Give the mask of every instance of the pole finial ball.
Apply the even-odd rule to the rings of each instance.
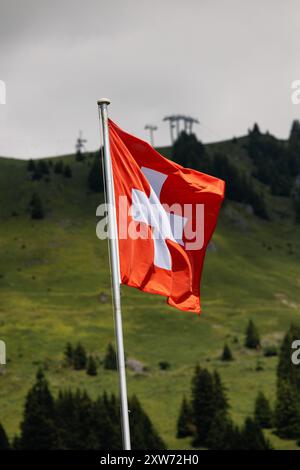
[[[98,100],[97,103],[99,107],[100,105],[105,104],[109,105],[110,104],[110,100],[107,98],[102,98]]]

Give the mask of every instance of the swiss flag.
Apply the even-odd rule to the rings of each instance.
[[[118,229],[120,269],[121,283],[149,292],[166,296],[169,304],[182,310],[200,313],[200,281],[206,249],[215,228],[220,207],[224,198],[225,183],[219,179],[181,166],[163,157],[147,143],[125,132],[109,119],[109,133]]]

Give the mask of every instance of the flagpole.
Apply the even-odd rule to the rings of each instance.
[[[108,123],[108,116],[107,107],[110,103],[109,99],[104,98],[97,101],[98,106],[100,125],[102,129],[103,141],[104,165],[106,193],[108,208],[108,216],[109,248],[112,280],[113,300],[115,323],[115,332],[117,348],[117,360],[119,376],[119,387],[120,393],[121,415],[123,450],[131,450],[128,408],[126,377],[125,362],[121,308],[120,287],[120,279],[117,230],[115,200],[114,196],[113,177],[110,150]]]

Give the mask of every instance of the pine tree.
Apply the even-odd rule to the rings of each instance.
[[[40,180],[44,175],[48,175],[49,174],[49,170],[47,162],[43,160],[39,160],[37,163],[33,162],[29,164],[28,163],[28,170],[31,171],[32,173],[32,177],[31,175],[32,180]],[[30,167],[32,169],[30,170],[29,169]]]
[[[4,428],[0,422],[0,451],[3,450],[9,450],[10,448],[10,446],[8,438]]]
[[[40,173],[40,174],[45,175],[49,174],[48,162],[44,160],[39,160],[37,164],[37,167]]]
[[[250,204],[253,208],[254,213],[258,216],[264,219],[268,219],[268,215],[263,195],[257,191],[253,184],[252,179],[247,176],[229,160],[227,155],[218,152],[213,156],[211,173],[215,176],[232,183],[228,189],[227,194],[228,199],[239,202]]]
[[[20,442],[20,437],[16,435],[13,438],[12,442],[11,447],[13,450],[19,450],[21,449]]]
[[[58,174],[62,174],[63,172],[64,166],[62,161],[60,160],[56,162],[54,166],[54,173]]]
[[[85,153],[83,152],[79,149],[76,152],[75,156],[76,160],[76,161],[80,162],[84,161],[86,157],[85,158]]]
[[[288,381],[295,389],[296,394],[300,397],[300,367],[292,363],[291,358],[291,346],[293,341],[300,338],[300,328],[297,326],[292,324],[283,339],[281,346],[279,355],[279,359],[277,369],[277,376],[278,382],[282,381]]]
[[[255,405],[255,409],[254,413],[256,422],[258,423],[261,428],[265,428],[267,429],[272,427],[273,415],[269,402],[263,393],[263,392],[260,391],[257,396],[256,398]]]
[[[98,193],[103,192],[103,184],[102,167],[101,158],[98,152],[97,152],[94,158],[94,160],[89,172],[88,179],[88,186],[91,191]]]
[[[37,219],[37,220],[45,218],[44,217],[44,211],[41,199],[37,193],[34,193],[32,196],[30,203],[31,217],[33,219]]]
[[[37,374],[36,382],[27,395],[24,412],[24,416],[21,426],[21,435],[13,439],[13,448],[19,450],[31,449],[36,450],[50,450],[54,449],[71,450],[118,450],[122,448],[121,439],[119,410],[120,406],[119,400],[113,395],[109,396],[105,393],[94,402],[85,391],[59,390],[57,400],[53,399],[43,372],[39,370]],[[132,442],[134,449],[164,450],[166,447],[138,400],[134,395],[129,401]],[[8,441],[5,433],[0,424],[0,449],[8,448]]]
[[[227,415],[221,412],[217,412],[214,417],[211,423],[208,435],[206,444],[209,449],[216,450],[239,450],[241,445],[241,437],[239,429],[234,425]]]
[[[94,430],[95,445],[97,450],[120,450],[122,447],[120,428],[120,423],[119,404],[114,395],[109,396],[104,392],[102,396],[97,399],[93,406],[92,422],[92,426]]]
[[[210,426],[216,410],[214,390],[214,381],[212,376],[206,369],[202,369],[197,365],[192,382],[192,410],[194,418],[194,422],[196,430],[193,444],[197,446],[206,444],[206,440],[208,435]]]
[[[193,431],[192,412],[191,407],[186,398],[185,396],[182,401],[181,407],[179,415],[177,422],[177,438],[182,438],[193,435]]]
[[[109,396],[105,391],[102,396],[103,403],[105,408],[106,409],[111,420],[112,421],[118,421],[120,417],[119,408],[120,410],[120,404],[118,398],[114,395],[116,394],[112,394]]]
[[[227,432],[227,441],[229,442],[228,449],[229,450],[242,450],[243,446],[242,438],[242,434],[241,431],[238,426],[234,425],[230,419],[228,424],[226,434]]]
[[[81,343],[78,343],[75,349],[73,354],[74,368],[76,370],[81,370],[86,368],[87,361],[87,357],[86,352],[84,348]]]
[[[275,410],[275,419],[276,431],[279,436],[283,438],[289,438],[291,439],[300,437],[300,417],[299,400],[295,389],[289,381],[281,380],[278,385],[277,390],[277,400]]]
[[[293,197],[293,203],[295,214],[295,219],[296,223],[299,223],[300,221],[300,188],[299,186],[295,188],[292,195]]]
[[[69,165],[66,165],[64,168],[63,172],[63,176],[66,178],[71,178],[72,176],[72,171]]]
[[[95,449],[95,445],[94,436],[95,429],[93,429],[92,424],[93,403],[86,391],[77,390],[74,397],[75,407],[75,417],[78,423],[75,435],[77,442],[76,449],[80,450],[84,450]]]
[[[214,407],[214,411],[215,415],[217,413],[221,414],[226,417],[228,413],[229,407],[228,399],[226,395],[226,391],[224,386],[222,383],[221,378],[218,372],[216,370],[213,375],[213,385]]]
[[[89,356],[88,358],[87,365],[87,370],[86,370],[88,375],[92,376],[96,376],[97,374],[97,367],[96,362],[93,356]]]
[[[195,134],[187,134],[186,132],[182,132],[176,141],[173,147],[172,155],[172,159],[177,163],[181,165],[186,167],[209,172],[210,167],[208,158],[206,158],[204,145],[196,138]]]
[[[66,450],[71,450],[76,449],[77,443],[77,426],[79,425],[77,415],[77,403],[76,405],[73,393],[69,390],[65,391],[60,390],[57,399],[55,403],[55,423],[58,431],[58,435],[59,449]]]
[[[242,430],[241,441],[242,439],[242,450],[271,450],[271,446],[268,440],[264,436],[263,432],[257,422],[251,418],[247,417],[245,421],[244,426]]]
[[[43,372],[39,370],[36,377],[36,382],[28,393],[25,404],[24,415],[21,425],[21,434],[18,444],[20,449],[41,450],[49,450],[57,448],[58,440],[57,432],[55,424],[55,416],[54,401],[49,388],[48,383],[44,376]]]
[[[104,360],[104,368],[108,370],[117,370],[116,352],[112,344],[110,343],[109,343],[107,348],[106,353]]]
[[[38,163],[36,165],[34,161],[34,167],[32,173],[31,179],[34,181],[39,180],[43,177],[43,171],[41,167]]]
[[[221,359],[223,361],[232,361],[233,359],[232,353],[231,350],[227,344],[225,344],[224,347]]]
[[[288,143],[288,149],[287,158],[289,165],[290,170],[292,175],[295,177],[300,173],[300,122],[296,120],[292,124],[292,125]]]
[[[291,325],[283,340],[281,345],[277,370],[277,398],[275,412],[275,422],[277,433],[280,437],[287,438],[296,438],[300,437],[300,400],[299,396],[300,392],[300,371],[299,367],[293,364],[291,360],[291,348],[292,342],[300,337],[300,328],[294,325]]]
[[[33,172],[34,171],[36,167],[35,163],[31,158],[28,162],[27,167],[27,169],[29,172]]]
[[[253,128],[251,132],[253,135],[260,136],[261,134],[259,127],[260,126],[256,123],[255,122]]]
[[[74,352],[72,344],[69,341],[67,344],[64,352],[65,362],[68,367],[73,367],[74,365]]]
[[[139,401],[135,395],[129,400],[130,418],[131,432],[132,448],[135,450],[162,450],[166,449],[165,444],[154,427],[150,420],[148,416],[143,409]]]
[[[258,349],[260,346],[260,339],[259,334],[257,328],[252,320],[250,320],[247,327],[246,332],[245,346],[248,348],[253,349]]]
[[[83,450],[96,449],[95,437],[94,436],[96,430],[93,426],[93,402],[85,391],[78,390],[74,393],[70,391],[60,392],[56,404],[56,424],[59,436],[59,449],[76,450]]]
[[[119,406],[114,396],[108,397],[106,392],[94,402],[90,398],[87,393],[78,390],[74,393],[70,391],[60,391],[56,404],[57,416],[57,427],[59,430],[59,440],[61,449],[76,450],[120,450],[122,447],[121,442]]]

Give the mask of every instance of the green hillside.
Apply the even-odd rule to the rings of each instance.
[[[163,297],[142,293],[134,289],[122,287],[122,296],[126,355],[143,363],[148,369],[143,375],[127,370],[129,393],[136,393],[169,448],[190,448],[189,439],[176,440],[176,422],[182,397],[190,393],[190,381],[196,363],[219,371],[228,391],[233,420],[240,425],[247,414],[252,414],[256,394],[261,389],[274,406],[277,357],[264,357],[263,351],[250,351],[244,348],[244,332],[250,318],[254,320],[259,329],[264,345],[277,346],[291,322],[300,323],[300,227],[295,225],[291,201],[284,196],[273,196],[264,188],[271,219],[267,221],[254,216],[249,205],[236,202],[225,202],[211,248],[208,252],[202,282],[202,315],[188,314],[167,306]],[[67,342],[82,342],[88,352],[102,358],[109,342],[114,340],[107,249],[107,242],[98,240],[95,232],[97,221],[96,208],[104,196],[88,190],[87,179],[94,157],[91,153],[83,162],[76,161],[74,154],[60,158],[72,168],[72,178],[54,173],[53,166],[47,176],[33,182],[25,161],[1,158],[0,163],[0,336],[7,344],[8,363],[0,376],[0,420],[11,437],[18,432],[25,395],[34,380],[38,365],[44,366],[53,392],[68,386],[86,388],[94,398],[105,390],[118,392],[117,372],[100,369],[96,377],[91,377],[80,371],[73,371],[62,367],[63,351]],[[211,152],[219,148],[231,155],[236,164],[247,170],[252,166],[240,141],[208,145],[206,151]],[[30,218],[30,200],[34,192],[39,193],[45,209],[45,219],[36,221]],[[267,432],[275,448],[286,449],[298,448],[293,441],[282,440]],[[219,360],[225,341],[230,345],[235,360],[229,364]],[[159,370],[159,361],[167,361],[172,365],[168,371]],[[107,301],[100,298],[100,292],[107,293]],[[264,370],[256,371],[258,360]],[[162,149],[164,155],[170,155],[170,149]]]

